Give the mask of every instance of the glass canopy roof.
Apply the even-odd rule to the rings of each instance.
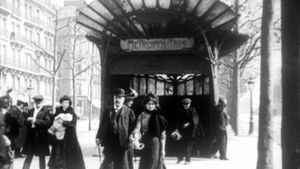
[[[219,0],[96,0],[79,10],[77,21],[86,30],[88,35],[98,39],[101,39],[106,36],[112,37],[116,39],[120,39],[138,37],[147,38],[151,37],[192,36],[199,35],[203,32],[216,35],[216,38],[224,37],[224,33],[228,37],[226,43],[229,43],[228,49],[231,50],[241,45],[248,38],[245,35],[233,33],[233,28],[238,17],[230,7]]]

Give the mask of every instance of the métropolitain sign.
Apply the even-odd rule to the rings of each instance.
[[[123,50],[131,52],[132,51],[167,51],[182,50],[192,48],[194,45],[194,39],[190,38],[156,38],[154,39],[125,39],[120,41],[120,45]]]

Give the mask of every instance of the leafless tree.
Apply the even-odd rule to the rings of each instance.
[[[263,0],[263,10],[261,32],[261,63],[260,94],[259,117],[259,129],[258,148],[257,169],[273,169],[273,116],[271,106],[272,101],[271,82],[271,64],[272,46],[273,32],[274,10],[274,6],[275,0]]]
[[[58,23],[58,12],[56,9],[55,13],[54,26],[55,26],[54,31],[54,35],[53,52],[53,64],[51,69],[49,69],[43,65],[42,65],[38,59],[31,56],[30,56],[34,63],[43,70],[49,74],[52,78],[52,113],[55,113],[56,92],[57,84],[57,74],[61,66],[62,61],[65,56],[66,52],[66,49],[58,50],[57,46],[58,36],[58,32],[63,29],[67,27],[67,25],[60,26]],[[47,51],[44,47],[39,44],[35,43],[36,42],[31,42],[37,49],[42,51],[48,55],[52,55],[52,54]]]

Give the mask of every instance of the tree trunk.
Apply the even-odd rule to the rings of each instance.
[[[239,66],[237,63],[237,58],[236,59],[236,63],[234,63],[233,75],[232,84],[232,112],[230,112],[231,117],[231,123],[234,131],[236,135],[239,135],[239,99],[240,83],[239,85],[240,73]],[[237,57],[237,53],[236,51],[235,53],[235,57]]]
[[[230,122],[234,131],[236,135],[239,135],[239,101],[240,83],[239,85],[240,79],[240,78],[239,59],[237,48],[234,53],[233,71],[232,88],[231,112],[230,113]],[[239,15],[239,11],[240,5],[239,0],[235,0],[235,11],[236,15]],[[235,24],[234,31],[235,33],[239,33],[238,27],[239,29],[238,19],[237,19]]]
[[[77,104],[76,103],[76,78],[75,80],[76,77],[74,75],[75,71],[74,73],[75,69],[74,71],[75,68],[73,68],[72,73],[72,87],[73,91],[72,89],[73,99],[73,105],[75,113],[78,113],[76,109],[77,105],[76,107]]]
[[[261,73],[260,96],[259,119],[259,129],[258,148],[258,152],[257,169],[273,169],[273,116],[271,110],[271,96],[272,98],[271,89],[271,79],[270,72],[271,55],[272,51],[271,46],[272,42],[273,16],[273,6],[274,0],[263,0],[263,8],[262,25],[261,30],[262,28],[261,39]]]
[[[56,87],[57,83],[56,79],[56,75],[55,73],[52,77],[52,112],[54,115],[56,106],[55,104],[56,102]]]
[[[92,103],[93,97],[93,79],[94,67],[92,64],[91,70],[90,85],[90,101],[89,114],[89,118],[88,129],[90,132],[91,128],[92,114],[93,107]],[[91,57],[91,61],[93,61],[93,56],[94,54],[92,53]],[[94,50],[94,45],[92,51],[93,53]]]
[[[300,21],[299,17],[300,1],[285,0],[281,0],[282,10],[282,75],[282,131],[281,139],[282,147],[282,169],[300,169],[300,102],[300,75],[299,77],[300,69],[300,55],[299,53],[300,47],[299,43],[300,39]]]

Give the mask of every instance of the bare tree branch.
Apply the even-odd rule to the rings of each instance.
[[[34,61],[36,65],[48,73],[52,76],[53,76],[53,73],[49,70],[44,67],[35,59],[30,55],[29,55],[32,61]]]
[[[238,61],[238,64],[241,65],[242,61],[243,63],[244,61],[243,66],[247,63],[249,62],[249,61],[248,57],[249,58],[252,52],[259,49],[261,47],[257,47],[257,43],[260,42],[261,36],[257,37],[251,46],[246,49],[248,49],[245,54],[244,53],[242,59]],[[250,59],[251,61],[253,58]],[[243,68],[242,66],[241,68]]]
[[[55,74],[59,69],[61,65],[63,59],[66,52],[66,49],[64,49],[62,54],[61,55],[59,62],[55,70],[54,71]]]
[[[79,75],[85,72],[91,68],[94,64],[93,62],[92,64],[83,69],[75,74],[74,77],[75,78]]]

